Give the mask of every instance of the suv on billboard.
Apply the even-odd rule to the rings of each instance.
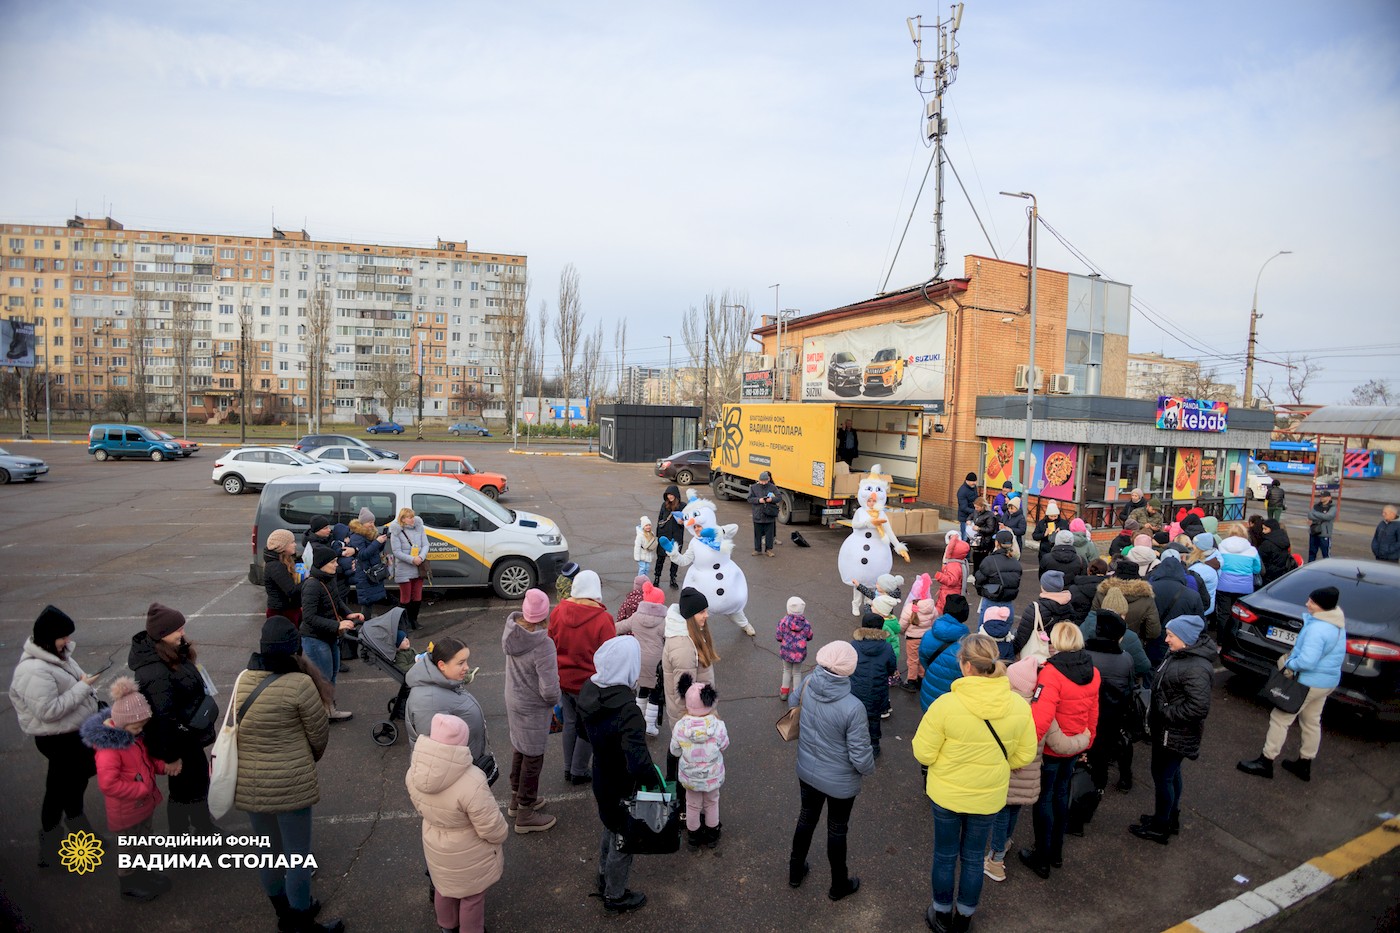
[[[894,347],[879,350],[864,370],[864,387],[867,394],[871,394],[872,388],[892,392],[902,384],[904,372],[904,360]]]
[[[855,395],[860,393],[863,372],[853,353],[846,351],[841,351],[832,355],[827,367],[827,386],[830,392],[840,395]]]

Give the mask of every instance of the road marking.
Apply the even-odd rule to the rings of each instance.
[[[400,810],[381,813],[371,813],[319,816],[313,818],[315,822],[332,825],[359,824],[390,820],[420,819],[420,814],[414,811],[405,811]],[[558,794],[540,795],[551,804],[575,800],[592,799],[594,795],[591,790]],[[508,796],[495,798],[499,806],[505,806],[509,801]]]
[[[194,613],[186,618],[193,619],[202,617],[205,611],[216,603],[232,593],[239,587],[243,585],[244,581],[240,578]]]

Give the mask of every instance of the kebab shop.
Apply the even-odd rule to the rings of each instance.
[[[1197,506],[1222,520],[1241,520],[1251,507],[1246,479],[1252,445],[1271,436],[1273,412],[1265,410],[1232,408],[1220,401],[1161,396],[1156,401],[1098,396],[1036,396],[1029,452],[1030,483],[1026,489],[1026,398],[1022,395],[980,397],[977,401],[977,432],[983,446],[982,486],[990,497],[1009,480],[1022,499],[1029,522],[1037,520],[1053,499],[1063,515],[1081,517],[1094,528],[1115,525],[1114,513],[1130,498],[1131,489],[1141,488],[1146,498],[1158,498],[1168,512]]]

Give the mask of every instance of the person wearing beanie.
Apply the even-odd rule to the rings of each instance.
[[[871,603],[870,610],[882,620],[882,627],[886,634],[886,641],[895,657],[896,670],[891,676],[890,684],[894,685],[900,682],[899,674],[901,633],[899,620],[897,614],[899,597],[888,593],[881,593]],[[886,719],[889,715],[888,702],[884,714]]]
[[[764,470],[760,472],[758,481],[750,485],[746,500],[751,507],[753,527],[754,556],[765,554],[769,557],[775,557],[773,549],[775,536],[776,522],[780,508],[779,504],[780,490],[773,484],[770,471]]]
[[[1141,529],[1139,523],[1130,519],[1124,524],[1123,528],[1110,544],[1108,548],[1107,556],[1110,561],[1114,561],[1121,557],[1134,543],[1134,538]]]
[[[637,704],[643,709],[648,736],[658,735],[660,719],[664,698],[661,694],[658,674],[663,650],[666,612],[664,592],[651,584],[650,580],[643,576],[638,576],[642,589],[636,611],[625,617],[620,614],[614,630],[617,635],[631,635],[636,638],[641,648],[642,667],[637,690]]]
[[[113,683],[110,691],[112,704],[105,717],[97,711],[86,718],[79,729],[83,743],[93,752],[99,786],[105,798],[108,830],[122,835],[143,836],[152,830],[154,812],[163,798],[154,777],[167,773],[167,765],[148,751],[143,731],[152,717],[152,709],[132,678],[122,676]],[[125,899],[148,902],[170,889],[171,884],[167,876],[162,873],[118,865],[119,892]],[[134,845],[121,847],[120,854],[130,856],[139,850]]]
[[[1188,584],[1194,583],[1204,608],[1203,615],[1209,623],[1215,619],[1215,603],[1219,580],[1220,560],[1216,550],[1214,538],[1210,533],[1202,531],[1192,538],[1191,545],[1183,561],[1186,567]]]
[[[1043,557],[1055,546],[1057,533],[1068,528],[1068,522],[1061,519],[1058,502],[1050,500],[1045,503],[1041,518],[1036,523],[1032,532],[1032,540],[1039,542],[1039,556]],[[1072,536],[1069,543],[1072,545]]]
[[[388,533],[380,533],[368,508],[362,508],[358,517],[349,523],[346,545],[355,553],[352,558],[341,558],[339,565],[340,572],[353,586],[355,599],[363,612],[373,615],[388,611],[392,607],[384,583],[388,569],[384,564],[384,554],[389,542]],[[352,650],[342,653],[353,654]],[[377,576],[371,576],[373,570]]]
[[[796,595],[788,599],[785,614],[777,624],[775,638],[779,646],[779,655],[783,666],[778,696],[785,702],[793,690],[800,688],[802,676],[801,669],[807,658],[808,646],[813,636],[812,627],[804,615],[806,606],[805,601]]]
[[[1139,576],[1145,579],[1156,567],[1160,559],[1160,555],[1153,547],[1136,544],[1125,554],[1124,559],[1137,565]]]
[[[441,929],[467,931],[484,930],[486,892],[503,874],[507,826],[483,773],[474,765],[469,745],[469,727],[455,715],[434,715],[429,732],[415,743],[405,783],[415,810],[422,816],[421,841],[433,888],[436,920]]]
[[[978,478],[976,472],[968,472],[963,483],[957,490],[958,522],[960,527],[964,526],[973,513],[975,501],[978,497]]]
[[[852,811],[864,776],[875,773],[875,761],[871,748],[865,706],[852,694],[850,677],[859,662],[856,650],[848,641],[826,643],[816,653],[816,667],[789,699],[789,706],[801,706],[801,727],[797,740],[796,769],[799,787],[800,809],[789,857],[789,886],[800,887],[811,868],[806,859],[824,808],[827,816],[827,854],[832,875],[827,897],[835,902],[855,893],[860,888],[860,878],[850,875],[847,860],[847,843]]]
[[[921,641],[918,650],[920,662],[924,670],[919,697],[921,709],[925,713],[935,701],[950,690],[953,683],[961,674],[957,659],[959,642],[970,632],[967,622],[970,615],[970,608],[965,598],[957,593],[945,599],[943,612],[936,617]],[[990,615],[1005,607],[1009,616],[1009,607],[989,606],[986,611]]]
[[[1094,786],[1101,794],[1107,788],[1109,764],[1116,760],[1119,765],[1118,789],[1125,792],[1131,788],[1131,749],[1125,754],[1123,746],[1130,745],[1132,740],[1127,738],[1133,691],[1137,684],[1134,661],[1121,644],[1127,629],[1120,615],[1103,610],[1097,617],[1095,638],[1084,636],[1085,650],[1101,679],[1098,722],[1094,732],[1098,739],[1088,751],[1088,761]]]
[[[964,527],[964,536],[970,540],[972,551],[972,567],[975,572],[988,555],[1000,546],[999,534],[1000,524],[995,514],[991,511],[985,498],[980,496],[974,500],[973,511]],[[1014,536],[1009,531],[1005,533],[1014,545]]]
[[[1276,518],[1268,518],[1263,521],[1263,539],[1257,548],[1263,568],[1262,572],[1263,582],[1267,584],[1296,568],[1297,564],[1291,551],[1291,542],[1287,531]]]
[[[600,646],[594,656],[595,673],[584,682],[577,701],[580,718],[594,752],[592,780],[593,792],[603,829],[597,864],[597,882],[606,912],[621,913],[645,906],[646,896],[627,887],[633,856],[619,851],[616,835],[625,830],[628,818],[625,802],[639,787],[656,785],[656,770],[646,744],[643,717],[636,705],[634,691],[641,667],[640,646],[635,638],[619,635]]]
[[[947,540],[940,568],[933,576],[932,580],[938,584],[937,594],[934,598],[936,612],[941,613],[944,602],[949,595],[963,593],[971,575],[968,559],[970,552],[968,544],[958,536]]]
[[[993,512],[1000,518],[1006,514],[1007,507],[1010,500],[1014,493],[1014,484],[1009,480],[1003,482],[1001,488],[993,498],[992,507]]]
[[[718,695],[713,685],[695,682],[683,674],[676,685],[682,694],[687,714],[675,723],[671,736],[669,753],[679,757],[678,775],[680,783],[686,788],[686,823],[690,848],[696,849],[703,844],[714,849],[720,838],[719,794],[725,778],[723,751],[729,747],[729,738],[725,724],[712,712]]]
[[[276,529],[269,534],[262,554],[263,568],[263,585],[266,595],[266,617],[283,616],[297,623],[300,619],[302,582],[305,578],[305,564],[298,569],[299,559],[295,537],[291,531],[284,529]]]
[[[1136,508],[1129,514],[1129,518],[1139,523],[1141,529],[1151,534],[1164,528],[1166,524],[1162,509],[1160,500],[1151,497],[1142,505]]]
[[[887,573],[879,575],[874,588],[868,587],[856,580],[851,580],[850,583],[863,599],[872,602],[881,595],[888,595],[898,604],[902,597],[902,589],[904,582],[904,576]]]
[[[671,723],[678,722],[685,714],[684,705],[677,691],[680,676],[688,673],[693,681],[716,685],[714,666],[720,658],[715,648],[708,622],[709,617],[708,602],[704,594],[691,587],[685,587],[680,593],[678,602],[668,608],[663,631],[662,663],[664,703]],[[668,781],[676,781],[679,758],[668,751],[666,777]],[[684,787],[677,791],[683,795]]]
[[[1125,525],[1133,512],[1145,505],[1143,489],[1135,487],[1130,491],[1129,496],[1117,509],[1117,521]]]
[[[1150,583],[1140,576],[1138,564],[1124,556],[1117,562],[1113,575],[1100,584],[1091,605],[1091,610],[1096,611],[1101,608],[1108,593],[1117,592],[1123,599],[1125,607],[1121,614],[1129,631],[1137,635],[1144,646],[1160,638],[1162,630],[1156,604],[1155,593]]]
[[[1087,563],[1075,548],[1073,532],[1065,528],[1056,533],[1053,544],[1049,550],[1042,553],[1038,563],[1039,573],[1043,575],[1050,571],[1059,571],[1067,582],[1085,572]]]
[[[999,656],[1002,661],[1009,663],[1016,660],[1015,635],[1015,627],[1012,623],[1012,608],[1005,606],[993,606],[986,610],[978,627],[978,631],[994,639],[998,643]]]
[[[1022,501],[1020,496],[1011,496],[1007,501],[1006,508],[1000,518],[999,530],[1005,530],[1011,532],[1016,542],[1016,553],[1020,553],[1024,545],[1024,537],[1027,531],[1026,517],[1022,507]]]
[[[1105,600],[1104,608],[1091,612],[1081,628],[1086,644],[1102,676],[1108,677],[1096,654],[1112,655],[1111,645],[1117,645],[1128,661],[1133,689],[1145,684],[1153,669],[1136,634],[1128,630],[1119,609],[1126,611],[1126,601],[1114,590]],[[1118,770],[1117,790],[1126,794],[1133,788],[1133,764],[1134,742],[1128,729],[1129,706],[1119,710],[1120,731],[1116,733],[1100,731],[1106,740],[1097,744],[1098,752],[1090,751],[1090,768],[1099,768],[1095,778],[1100,789],[1106,786],[1107,764],[1116,759]],[[1121,703],[1130,703],[1131,696],[1113,699]],[[1108,698],[1101,694],[1101,709]],[[1115,670],[1112,675],[1117,679],[1122,676]],[[1118,666],[1116,662],[1109,661],[1110,665]],[[1135,724],[1138,731],[1143,724]]]
[[[1164,627],[1178,616],[1200,617],[1204,615],[1205,595],[1197,591],[1203,586],[1199,578],[1194,578],[1188,584],[1187,571],[1177,551],[1169,549],[1164,557],[1149,576],[1149,584],[1153,591],[1159,621]],[[1146,646],[1149,656],[1156,664],[1166,655],[1165,645],[1160,642],[1149,642]]]
[[[576,562],[570,561],[561,566],[560,570],[555,582],[555,596],[556,602],[561,602],[571,596],[574,577],[580,572],[581,568]]]
[[[1109,577],[1109,561],[1101,557],[1090,562],[1084,573],[1077,576],[1068,582],[1067,588],[1071,595],[1072,619],[1078,623],[1082,623],[1092,609],[1093,600],[1099,587]]]
[[[1338,509],[1330,491],[1325,489],[1317,493],[1308,513],[1309,536],[1308,543],[1308,562],[1316,561],[1319,552],[1324,559],[1330,557],[1330,542]]]
[[[509,775],[511,795],[506,814],[515,819],[515,834],[546,831],[555,826],[556,818],[539,812],[547,803],[539,794],[539,783],[547,748],[554,706],[560,702],[557,654],[545,626],[550,612],[549,598],[543,590],[532,588],[526,592],[520,609],[508,614],[502,637],[507,725],[513,753]]]
[[[310,855],[313,808],[320,798],[316,763],[324,753],[329,738],[328,714],[333,702],[333,688],[303,652],[303,637],[290,619],[275,616],[264,621],[258,648],[236,680],[228,702],[236,710],[248,704],[238,732],[238,770],[233,808],[247,812],[254,832],[274,839],[272,856]],[[260,871],[259,878],[282,926],[292,930],[343,931],[340,920],[317,921],[313,918],[320,907],[311,895],[311,868],[301,867]]]
[[[890,678],[895,676],[898,669],[897,659],[886,638],[886,617],[876,610],[866,610],[859,627],[853,631],[851,643],[857,654],[857,666],[850,676],[851,692],[865,707],[872,754],[878,758],[880,754],[881,718],[887,715],[890,708],[889,693]]]
[[[1082,519],[1076,518],[1071,521],[1069,529],[1072,535],[1072,543],[1085,568],[1100,556],[1098,548],[1094,543],[1090,533],[1090,529]],[[1072,578],[1068,578],[1067,582],[1072,582]]]
[[[1124,627],[1124,633],[1117,639],[1133,662],[1134,674],[1139,678],[1149,678],[1153,670],[1153,666],[1147,655],[1140,638],[1127,624],[1128,604],[1121,591],[1117,589],[1109,589],[1104,597],[1100,608],[1089,613],[1081,627],[1086,640],[1097,637],[1097,618],[1111,613]],[[1128,760],[1130,765],[1131,757],[1129,753]]]
[[[1299,683],[1308,688],[1303,704],[1296,713],[1287,713],[1278,708],[1272,709],[1262,754],[1254,760],[1240,762],[1237,767],[1246,773],[1268,778],[1273,778],[1273,764],[1282,751],[1292,724],[1298,722],[1301,735],[1299,755],[1296,759],[1282,761],[1282,767],[1304,781],[1311,781],[1311,765],[1320,748],[1321,733],[1320,720],[1327,697],[1337,688],[1346,654],[1347,637],[1344,612],[1339,606],[1340,592],[1334,585],[1312,590],[1305,603],[1302,627],[1291,651],[1280,658],[1281,669],[1292,673]]]
[[[178,610],[153,602],[148,608],[144,629],[132,636],[127,663],[153,712],[143,738],[152,755],[165,763],[169,775],[167,813],[170,831],[177,834],[190,830],[205,834],[222,833],[208,812],[209,764],[204,750],[214,741],[220,708],[214,698],[207,695],[204,678],[199,669],[197,647],[185,637],[186,619]]]
[[[387,528],[390,546],[394,559],[394,581],[398,587],[400,605],[404,610],[405,623],[409,631],[417,629],[423,598],[423,589],[430,573],[430,565],[427,561],[430,548],[423,520],[415,515],[413,509],[405,506],[399,510],[396,520]]]
[[[1218,651],[1216,643],[1204,632],[1205,620],[1200,617],[1181,616],[1171,621],[1166,637],[1168,655],[1154,673],[1149,721],[1152,751],[1151,771],[1155,789],[1154,813],[1142,815],[1138,823],[1129,827],[1129,831],[1139,838],[1165,845],[1180,832],[1180,807],[1183,788],[1182,767],[1185,760],[1199,757],[1205,721],[1210,710],[1214,672]]]
[[[1032,637],[1045,637],[1050,635],[1056,625],[1061,622],[1076,622],[1071,592],[1066,587],[1067,580],[1071,579],[1070,575],[1053,569],[1040,574],[1038,597],[1023,609],[1012,643],[1014,656],[1018,657]],[[1042,634],[1037,636],[1037,621]]]
[[[356,624],[364,619],[363,614],[351,611],[342,598],[335,579],[339,560],[336,550],[324,544],[312,544],[312,564],[308,569],[308,577],[302,587],[300,631],[303,637],[303,650],[309,661],[315,665],[325,680],[334,686],[341,664],[341,634],[354,629]],[[337,708],[332,710],[330,716],[332,722],[347,721],[354,714]],[[413,607],[407,607],[403,618],[410,629],[416,627]],[[396,580],[401,569],[396,559]],[[401,598],[405,590],[405,584],[400,585]]]
[[[616,614],[615,621],[620,623],[629,618],[636,610],[642,599],[645,588],[649,582],[649,577],[645,574],[640,574],[634,577],[632,588],[623,599]]]
[[[642,515],[635,529],[633,557],[637,564],[637,574],[644,577],[649,575],[652,566],[655,561],[658,543],[653,522],[648,516]]]
[[[586,733],[579,722],[578,695],[587,679],[595,673],[593,656],[603,644],[617,635],[615,620],[602,603],[601,583],[596,572],[574,567],[569,596],[560,599],[550,614],[548,629],[556,650],[563,719],[562,746],[566,782],[581,786],[589,781],[591,752]]]

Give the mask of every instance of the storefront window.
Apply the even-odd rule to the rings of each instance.
[[[1200,476],[1201,480],[1200,497],[1207,499],[1224,497],[1228,488],[1228,475],[1226,450],[1208,448],[1201,451]]]
[[[1109,448],[1105,445],[1089,445],[1084,448],[1085,462],[1083,475],[1084,483],[1082,495],[1086,501],[1096,501],[1109,498],[1107,491],[1108,477]]]
[[[1165,447],[1158,446],[1147,449],[1145,473],[1141,484],[1148,495],[1160,498],[1165,502],[1169,500],[1168,489],[1170,466],[1174,451]]]

